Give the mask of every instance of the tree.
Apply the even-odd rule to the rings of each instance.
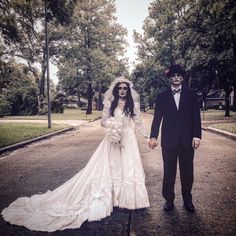
[[[149,14],[144,24],[144,35],[135,34],[135,38],[138,45],[138,55],[140,60],[142,69],[147,80],[154,81],[160,78],[165,68],[173,63],[180,63],[187,71],[185,80],[188,84],[198,90],[206,94],[212,86],[224,89],[226,94],[226,111],[225,115],[229,117],[229,95],[233,87],[236,92],[236,55],[235,43],[236,33],[236,3],[232,0],[220,1],[222,0],[199,0],[189,1],[157,0],[150,4]],[[151,76],[150,70],[155,72],[156,76]],[[235,106],[235,96],[234,98],[234,108]]]
[[[59,82],[58,87],[57,85],[59,91],[65,91],[66,95],[66,96],[73,95],[77,95],[78,99],[78,106],[81,106],[80,99],[82,96],[86,96],[86,81],[84,81],[83,72],[81,69],[76,67],[71,61],[67,61],[66,58],[60,59],[60,63],[58,63],[58,74]]]
[[[6,56],[11,57],[18,57],[25,61],[32,72],[38,85],[39,90],[38,95],[39,113],[45,112],[45,107],[41,105],[45,103],[45,83],[46,61],[46,55],[43,25],[45,17],[44,14],[44,3],[48,4],[47,20],[51,23],[49,25],[50,31],[49,40],[50,42],[51,52],[50,56],[53,56],[56,51],[54,46],[59,39],[57,32],[57,28],[54,26],[68,24],[73,11],[75,0],[48,0],[43,1],[37,0],[9,0],[11,1],[3,0],[0,4],[0,27],[2,38],[5,40],[1,44],[7,49],[1,53],[0,57]],[[41,73],[38,73],[37,64],[41,66]]]
[[[4,67],[0,67],[2,73],[2,68],[4,68],[5,75],[0,77],[1,85],[0,102],[1,112],[1,116],[6,115],[33,115],[37,113],[37,105],[38,107],[37,98],[37,85],[34,81],[34,78],[32,73],[26,65],[22,64],[18,64],[13,61],[8,63],[4,63]],[[2,80],[5,82],[7,81],[7,83],[3,83],[2,84]]]
[[[121,70],[128,71],[125,67],[125,63],[118,58],[124,54],[124,47],[126,43],[124,37],[126,34],[126,30],[116,22],[115,12],[116,10],[115,5],[113,0],[99,0],[95,1],[91,0],[82,0],[77,2],[74,14],[71,22],[64,31],[67,36],[67,40],[65,40],[61,50],[62,57],[59,60],[59,70],[66,67],[69,74],[67,77],[63,72],[59,72],[60,84],[70,84],[70,87],[73,83],[78,86],[76,91],[84,91],[84,84],[87,87],[86,92],[88,100],[87,114],[92,114],[92,107],[93,91],[96,89],[99,93],[100,102],[101,98],[102,89],[106,83],[112,79],[114,75],[119,74]]]
[[[149,16],[145,19],[143,27],[144,31],[143,35],[134,32],[134,39],[138,46],[138,55],[140,63],[135,69],[134,74],[141,70],[142,72],[142,77],[145,82],[145,88],[148,95],[149,93],[149,102],[152,103],[155,101],[156,94],[167,88],[168,82],[165,77],[165,70],[172,64],[176,61],[176,44],[178,21],[183,15],[186,9],[186,5],[185,1],[163,0],[156,0],[151,3],[149,9]]]
[[[226,109],[225,116],[229,116],[229,96],[233,86],[235,91],[236,76],[235,51],[236,51],[235,47],[236,25],[235,21],[236,15],[236,6],[235,1],[228,0],[224,1],[217,0],[211,1],[199,0],[201,1],[194,1],[181,20],[179,29],[182,33],[178,40],[179,49],[178,53],[183,57],[179,60],[185,64],[189,71],[189,75],[194,78],[197,75],[201,74],[200,79],[205,88],[207,86],[210,88],[212,84],[225,90],[226,96]]]

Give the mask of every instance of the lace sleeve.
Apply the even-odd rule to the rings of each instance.
[[[101,125],[102,127],[106,127],[106,122],[110,115],[110,103],[109,101],[105,101],[107,102],[104,104],[103,113],[102,111]]]
[[[134,110],[135,116],[133,117],[132,118],[135,124],[135,127],[141,135],[142,135],[146,138],[148,138],[148,136],[144,126],[141,118],[140,105],[138,102],[135,102],[134,105]]]

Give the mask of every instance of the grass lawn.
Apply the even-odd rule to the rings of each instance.
[[[52,120],[90,120],[95,119],[101,117],[102,111],[92,111],[92,114],[88,115],[86,115],[86,111],[83,111],[79,109],[66,109],[65,108],[64,113],[52,113],[52,117],[51,115]],[[0,119],[17,120],[47,120],[47,115],[44,115],[40,116],[37,115],[33,116],[7,116]]]
[[[30,123],[26,124],[20,123],[3,123],[5,124],[0,124],[0,148],[13,144],[33,138],[49,133],[68,127],[70,127],[67,125],[53,125],[51,129],[47,129],[47,124],[36,124]]]
[[[223,110],[209,110],[205,111],[201,111],[201,117],[202,121],[206,121],[221,120],[232,120],[232,119],[236,121],[236,112],[234,112],[230,111],[230,117],[225,117],[224,114],[225,116],[225,111]]]
[[[221,124],[215,124],[210,126],[221,130],[222,130],[230,132],[236,134],[236,123],[225,123]]]
[[[207,121],[224,120],[235,120],[236,122],[236,112],[234,112],[230,111],[230,117],[225,117],[224,114],[225,116],[225,111],[223,110],[208,110],[206,111],[201,111],[201,117],[202,121]],[[154,110],[152,109],[151,109],[147,111],[149,112],[147,113],[154,114]]]

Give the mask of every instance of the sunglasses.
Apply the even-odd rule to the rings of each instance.
[[[128,90],[128,87],[118,87],[118,90],[124,90],[124,91]]]

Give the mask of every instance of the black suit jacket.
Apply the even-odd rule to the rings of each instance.
[[[171,88],[159,94],[157,97],[154,116],[151,129],[151,133],[150,138],[156,138],[158,137],[160,125],[162,120],[161,137],[161,143],[162,147],[170,149],[176,148],[180,141],[185,148],[192,148],[192,139],[195,137],[201,139],[201,123],[199,106],[198,102],[197,95],[194,90],[191,89],[182,85],[182,89],[180,97],[179,109],[178,111],[172,93]]]

